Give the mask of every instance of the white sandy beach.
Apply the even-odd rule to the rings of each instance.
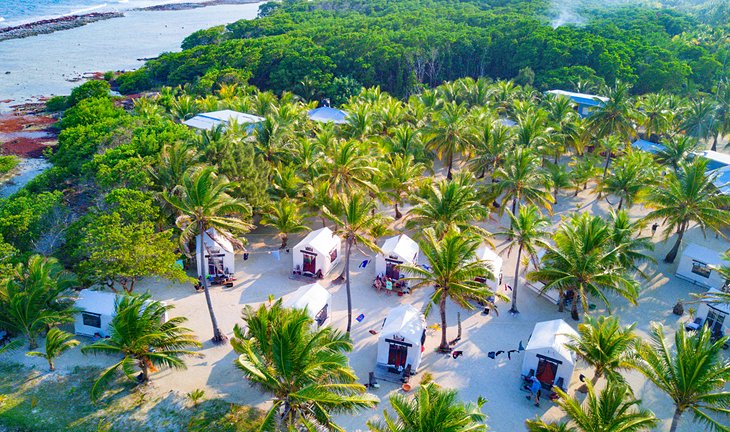
[[[463,399],[472,401],[481,395],[488,400],[484,410],[489,416],[488,424],[493,431],[524,431],[524,420],[538,415],[550,420],[560,416],[559,410],[547,400],[537,409],[519,388],[522,353],[514,354],[509,361],[505,353],[494,360],[487,357],[489,351],[517,349],[520,340],[526,345],[534,324],[539,321],[562,318],[572,326],[576,325],[568,312],[557,312],[557,307],[524,287],[521,280],[518,302],[520,314],[512,317],[507,311],[509,305],[499,301],[501,314],[484,316],[478,311],[461,311],[453,303],[448,304],[449,339],[456,337],[457,312],[462,312],[463,338],[454,348],[465,352],[459,359],[434,353],[439,341],[439,334],[429,329],[421,372],[411,381],[416,384],[424,371],[430,372],[439,385],[458,389]],[[267,397],[249,386],[234,365],[235,354],[229,345],[216,346],[209,342],[212,332],[203,294],[195,293],[192,286],[175,284],[164,281],[147,280],[138,285],[137,291],[149,290],[155,298],[176,306],[172,314],[189,317],[188,326],[204,341],[203,358],[188,360],[188,371],[161,371],[152,378],[155,390],[161,397],[172,391],[182,394],[203,387],[208,395],[218,395],[231,402],[267,408]],[[278,261],[268,252],[277,249],[279,242],[270,230],[259,229],[249,235],[251,257],[246,261],[238,254],[236,264],[236,282],[233,288],[212,287],[211,292],[221,328],[231,337],[234,324],[241,323],[240,312],[243,305],[266,302],[270,294],[279,297],[292,292],[304,283],[290,279],[291,255],[282,252]],[[637,322],[637,331],[645,336],[652,320],[674,328],[687,319],[687,314],[680,318],[672,314],[672,307],[678,299],[688,299],[691,293],[704,292],[702,288],[679,279],[673,275],[676,265],[666,265],[660,260],[672,245],[673,236],[667,243],[660,242],[661,227],[655,238],[658,242],[654,254],[659,264],[649,269],[650,281],[644,282],[637,307],[622,299],[613,299],[613,314],[619,315],[624,324]],[[372,329],[378,330],[390,307],[406,302],[420,308],[424,306],[430,292],[427,288],[402,297],[376,293],[370,286],[375,273],[373,261],[364,270],[356,267],[366,256],[358,253],[353,256],[352,284],[354,308],[353,315],[365,314],[362,323],[353,322],[354,350],[350,362],[364,383],[375,363],[377,337],[368,332]],[[628,373],[627,377],[638,398],[662,420],[659,430],[668,431],[673,410],[670,399],[636,373]],[[374,392],[383,402],[376,408],[356,416],[340,416],[337,421],[348,431],[366,430],[366,420],[379,416],[388,405],[387,397],[400,390],[395,384],[381,381],[381,388]],[[561,193],[554,217],[554,221],[576,208],[604,215],[609,207],[605,200],[596,203],[594,195],[583,193],[576,198]],[[323,284],[333,294],[332,325],[344,330],[347,313],[345,286],[330,284],[340,271],[333,271]],[[69,370],[80,364],[110,365],[112,359],[101,357],[84,357],[76,348],[57,361],[59,370]],[[715,250],[726,250],[730,245],[727,241],[709,236],[706,240],[698,229],[691,229],[684,243],[697,242]],[[494,241],[504,260],[504,282],[513,285],[514,254],[509,257],[503,249],[503,239]],[[579,385],[578,374],[592,375],[592,371],[579,362],[568,393],[573,394]],[[687,413],[680,425],[679,431],[690,432],[703,430]],[[44,369],[44,360],[26,357],[19,352],[12,355],[15,360]],[[482,225],[494,232],[499,230],[498,222],[494,221]],[[432,313],[427,319],[429,325],[438,321],[438,313]],[[637,206],[631,212],[637,218],[646,211]],[[600,304],[595,315],[608,313]],[[292,238],[289,245],[295,245],[298,238]],[[315,230],[321,225],[314,221]]]

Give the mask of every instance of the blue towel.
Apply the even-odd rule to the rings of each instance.
[[[424,264],[421,266],[425,269],[430,271],[431,269],[428,265]]]
[[[271,252],[275,259],[278,261],[280,260],[280,252],[279,250],[275,250]]]
[[[369,260],[365,259],[367,260],[363,260],[358,267],[359,268],[366,268],[369,263]]]
[[[360,315],[356,317],[356,321],[358,322],[362,322],[365,317],[365,315],[364,314],[360,314]]]
[[[523,345],[522,341],[519,342],[518,351],[520,351],[520,352],[525,350],[524,346]]]

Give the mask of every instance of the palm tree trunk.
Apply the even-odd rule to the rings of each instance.
[[[621,197],[619,202],[618,205],[618,210],[620,211],[622,209],[623,199],[625,198]]]
[[[564,292],[561,288],[559,291],[558,308],[559,306],[558,311],[562,313],[563,311],[564,313],[565,299]]]
[[[49,370],[51,371],[55,371],[55,367],[54,362],[52,358],[48,358]]]
[[[602,375],[602,371],[598,368],[596,368],[593,376],[591,381],[594,387]]]
[[[449,352],[449,345],[447,339],[447,332],[446,309],[446,294],[442,292],[441,298],[439,302],[440,315],[441,321],[441,341],[439,347],[439,351],[444,352]]]
[[[521,243],[518,249],[517,259],[515,267],[514,277],[512,291],[512,303],[509,312],[516,314],[519,313],[517,306],[517,291],[519,280],[520,259],[521,259],[522,246]]]
[[[141,382],[147,382],[149,378],[149,371],[147,363],[147,359],[143,358],[141,359],[140,360],[139,365],[141,368],[142,374],[142,378]]]
[[[281,235],[282,242],[280,248],[278,249],[285,249],[287,245],[288,239],[288,234],[284,232],[282,232]]]
[[[449,160],[447,172],[447,179],[450,180],[452,179],[452,175],[453,159],[454,157],[453,152],[449,152]]]
[[[401,218],[402,218],[402,214],[399,209],[397,200],[394,202],[395,206],[395,219],[398,220]]]
[[[720,133],[716,134],[714,134],[713,141],[711,148],[712,151],[716,151],[717,150],[718,136]]]
[[[200,222],[198,228],[199,229],[198,256],[200,257],[199,262],[199,274],[201,277],[208,310],[210,316],[213,329],[213,342],[220,343],[225,341],[226,337],[222,333],[218,325],[217,319],[214,312],[208,285],[208,280],[206,276],[205,267],[204,242],[203,235],[205,231],[205,227]]]
[[[578,304],[579,300],[577,295],[575,295],[572,301],[571,316],[574,320],[578,321],[579,319],[578,308]]]
[[[670,430],[670,432],[675,432],[678,426],[681,415],[682,417],[682,412],[679,408],[675,408],[675,411],[673,416],[671,425]]]
[[[679,230],[677,234],[677,239],[673,247],[665,257],[663,262],[669,263],[673,263],[678,253],[679,248],[680,248],[684,233],[686,229],[685,224],[686,223],[682,223]]]
[[[352,239],[348,236],[346,243],[345,275],[347,300],[348,316],[346,332],[349,336],[351,330],[352,312],[351,292],[350,281],[350,259],[352,243]]]

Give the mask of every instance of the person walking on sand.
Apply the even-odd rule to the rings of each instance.
[[[530,378],[532,383],[530,387],[530,395],[526,397],[530,401],[534,396],[535,400],[535,406],[538,407],[540,406],[539,400],[541,393],[541,389],[542,385],[540,381],[534,376]]]

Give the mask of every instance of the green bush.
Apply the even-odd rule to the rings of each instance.
[[[108,82],[101,80],[91,80],[73,89],[67,101],[68,103],[68,107],[73,107],[83,100],[94,98],[108,98],[109,96],[110,86]]]
[[[152,82],[146,69],[143,68],[139,70],[122,74],[117,77],[116,82],[117,83],[119,92],[123,94],[131,94],[150,89],[152,86]]]
[[[46,101],[46,109],[51,112],[57,112],[64,111],[68,106],[68,97],[64,96],[55,96]]]
[[[9,155],[7,156],[0,156],[0,174],[5,174],[9,172],[17,166],[20,160],[15,156]]]

